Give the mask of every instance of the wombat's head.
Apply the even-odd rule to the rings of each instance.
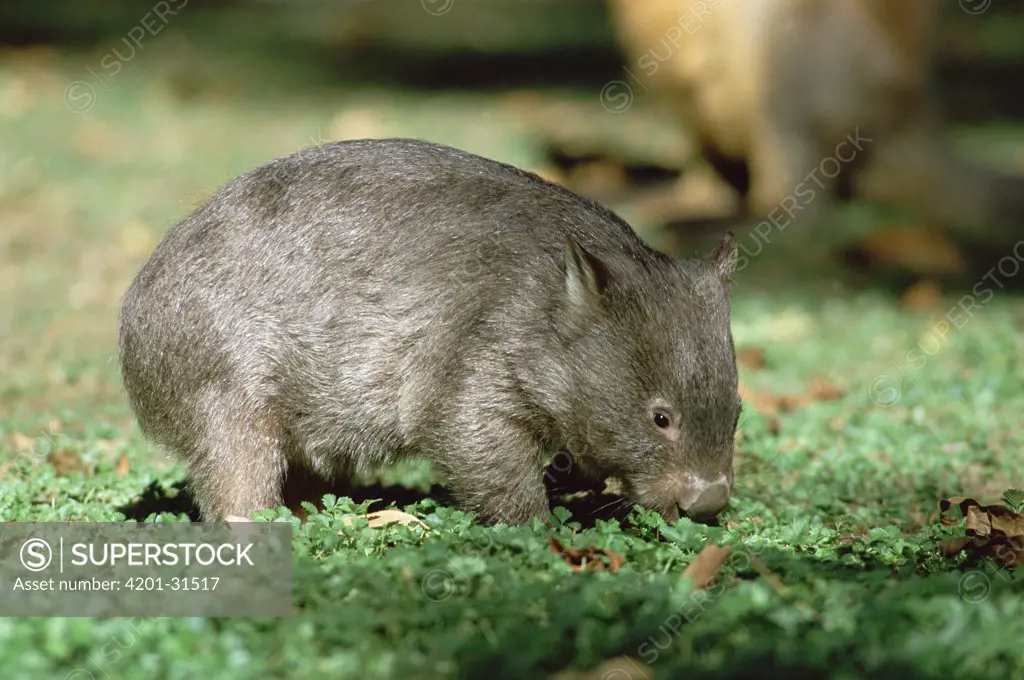
[[[737,263],[736,243],[730,233],[710,257],[680,261],[664,256],[616,273],[570,238],[565,245],[565,323],[571,387],[566,444],[584,471],[622,479],[631,498],[674,521],[682,514],[697,519],[714,517],[727,505],[732,487],[734,437],[741,408],[734,347],[730,325],[731,276]]]

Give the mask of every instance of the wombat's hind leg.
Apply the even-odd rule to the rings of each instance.
[[[244,408],[229,398],[214,400],[205,411],[204,437],[188,454],[191,492],[205,522],[230,517],[249,517],[258,509],[280,507],[283,503],[282,488],[286,466],[283,430],[277,420],[270,415]]]

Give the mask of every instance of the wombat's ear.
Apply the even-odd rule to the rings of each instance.
[[[600,260],[586,251],[572,237],[566,237],[564,244],[565,276],[566,290],[569,300],[574,304],[585,304],[594,297],[600,296],[609,283],[609,271]]]
[[[732,275],[736,270],[738,262],[738,249],[736,241],[732,231],[727,231],[722,240],[708,259],[714,268],[722,282],[728,285],[732,282]]]

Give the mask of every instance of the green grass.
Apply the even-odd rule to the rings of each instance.
[[[749,407],[741,421],[735,498],[716,526],[665,522],[641,510],[622,523],[562,513],[558,527],[482,528],[468,516],[427,497],[404,507],[431,527],[342,528],[342,519],[366,509],[344,498],[294,531],[294,616],[287,620],[167,619],[0,619],[0,667],[8,680],[48,678],[235,678],[546,677],[564,669],[587,670],[616,655],[632,656],[631,677],[744,677],[752,673],[825,677],[1024,677],[1024,590],[1013,572],[939,556],[937,542],[962,530],[937,525],[938,499],[957,493],[995,502],[1006,488],[1024,486],[1021,299],[1000,289],[941,344],[923,337],[959,297],[953,294],[934,314],[910,312],[885,290],[855,288],[822,255],[831,236],[779,233],[737,281],[734,314],[737,345],[764,348],[768,364],[758,371],[743,366],[740,379],[752,388],[795,394],[820,376],[844,388],[844,396],[773,417]],[[316,97],[271,98],[261,86],[215,87],[219,63],[192,55],[209,79],[185,88],[144,55],[126,65],[87,113],[72,114],[61,103],[65,86],[96,68],[99,53],[63,59],[14,55],[0,65],[0,225],[0,518],[4,521],[119,521],[152,508],[161,522],[187,519],[175,502],[185,470],[143,441],[122,396],[115,360],[115,316],[119,297],[162,233],[220,184],[257,163],[315,141],[355,134],[423,136],[532,168],[543,164],[535,141],[501,97],[352,90]],[[607,548],[627,559],[619,573],[576,573],[548,548],[552,536],[571,546]],[[682,571],[709,542],[733,547],[715,589],[696,594]],[[551,94],[611,127],[637,125],[602,112],[596,92]],[[428,468],[413,463],[381,474],[385,483],[423,490],[434,481]],[[47,456],[53,450],[73,452],[89,471],[59,476]],[[921,365],[907,359],[919,344],[933,354]],[[845,214],[853,229],[868,227],[853,209]]]

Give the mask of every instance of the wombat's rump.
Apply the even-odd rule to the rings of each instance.
[[[447,474],[455,500],[488,522],[520,523],[549,512],[542,479],[542,456],[566,449],[585,472],[621,477],[635,499],[669,516],[715,514],[727,503],[732,481],[732,450],[739,405],[729,313],[730,284],[737,252],[731,237],[709,258],[678,261],[649,248],[621,219],[601,206],[516,168],[447,147],[414,140],[360,140],[309,148],[265,165],[231,181],[167,235],[126,292],[120,319],[120,357],[125,388],[143,432],[187,460],[193,494],[204,518],[249,515],[257,509],[282,505],[285,479],[338,480],[411,454],[430,458]]]

